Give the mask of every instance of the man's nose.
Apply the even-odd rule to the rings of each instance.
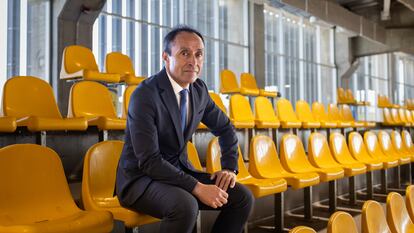
[[[189,64],[194,65],[198,64],[197,63],[197,60],[195,55],[193,54],[191,55],[190,55],[188,60]]]

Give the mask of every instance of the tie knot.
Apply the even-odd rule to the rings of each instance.
[[[184,89],[179,92],[181,97],[186,96],[186,95],[188,91],[188,89]]]

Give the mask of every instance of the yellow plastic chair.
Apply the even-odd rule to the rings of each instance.
[[[126,120],[118,118],[116,114],[115,109],[112,103],[112,99],[110,94],[106,87],[96,82],[88,81],[81,81],[73,85],[70,92],[70,96],[68,113],[68,117],[86,117],[88,121],[88,126],[96,126],[100,130],[124,130],[126,126]]]
[[[203,171],[203,170],[196,148],[193,143],[189,142],[187,144],[187,151],[188,159],[195,169],[200,170],[198,171]]]
[[[110,211],[115,219],[124,222],[126,228],[131,228],[150,223],[157,221],[158,220],[148,215],[147,215],[130,210],[121,206],[119,202],[118,197],[113,194],[115,189],[116,171],[124,143],[121,141],[105,141],[93,145],[87,152],[85,156],[84,162],[82,184],[82,200],[84,208],[91,211]]]
[[[351,110],[349,106],[345,104],[341,106],[341,111],[340,113],[344,121],[351,122],[352,126],[355,127],[359,128],[362,127],[375,127],[375,122],[361,121],[355,121],[355,120],[352,114]]]
[[[5,116],[13,117],[17,119],[16,122],[17,126],[23,126],[28,128],[31,132],[46,131],[73,130],[83,131],[87,129],[87,119],[81,116],[74,118],[63,118],[57,106],[51,86],[43,80],[32,76],[18,76],[7,80],[4,86],[3,95],[3,112]]]
[[[273,109],[272,103],[271,103],[269,99],[265,97],[260,96],[255,99],[255,124],[256,128],[262,129],[273,128],[279,128],[280,126],[280,122],[275,113]]]
[[[340,167],[340,168],[344,169],[345,176],[350,177],[366,173],[366,166],[361,163],[357,163],[341,164],[336,161],[330,151],[328,143],[324,135],[320,133],[313,133],[309,136],[308,151],[308,156],[309,160],[313,166],[320,168],[336,168]]]
[[[122,118],[126,119],[127,117],[128,110],[130,98],[133,92],[137,87],[137,85],[130,85],[125,89],[123,97],[123,105]]]
[[[257,135],[252,138],[250,143],[249,166],[249,171],[254,177],[261,178],[282,178],[286,180],[288,185],[295,189],[299,189],[319,184],[319,175],[315,172],[302,173],[298,174],[292,173],[287,171],[282,165],[278,157],[275,145],[273,141],[269,136],[261,135]]]
[[[340,88],[337,89],[337,98],[338,104],[343,104],[350,103],[347,100],[346,94],[344,89],[340,87]]]
[[[219,108],[226,114],[227,114],[227,112],[226,108],[223,103],[221,99],[220,95],[219,95],[215,93],[211,92],[209,93],[210,97]],[[200,123],[197,129],[208,129],[207,126],[200,122]]]
[[[348,139],[348,146],[351,153],[354,158],[358,161],[363,163],[367,166],[367,170],[370,171],[378,170],[383,168],[383,162],[378,159],[371,157],[368,152],[363,140],[362,136],[357,132],[353,132],[349,134]]]
[[[352,127],[352,126],[351,122],[346,122],[341,119],[340,112],[337,106],[338,105],[333,104],[329,104],[328,107],[328,114],[330,119],[338,123],[338,127],[343,128]]]
[[[395,108],[391,108],[390,110],[391,116],[392,119],[395,124],[396,125],[401,126],[405,126],[405,125],[401,118],[400,117],[399,112],[398,114],[399,110],[400,109]]]
[[[245,97],[239,94],[235,94],[230,97],[230,118],[235,128],[242,129],[254,128],[255,123],[255,119],[254,117],[248,101]]]
[[[220,93],[225,94],[231,94],[240,93],[240,88],[237,81],[236,75],[230,70],[222,70],[220,76],[221,80],[220,85]]]
[[[392,233],[405,233],[414,232],[414,224],[411,219],[407,211],[405,203],[403,198],[400,194],[395,192],[390,192],[387,197],[386,208],[387,223]]]
[[[413,125],[407,118],[406,113],[407,109],[401,108],[399,108],[398,111],[398,116],[401,121],[403,125],[403,126],[408,127],[412,126]]]
[[[283,128],[299,128],[303,125],[302,124],[297,117],[293,109],[292,104],[288,100],[284,98],[279,98],[276,104],[276,112],[279,119]]]
[[[343,211],[338,211],[331,215],[329,219],[327,230],[327,233],[358,233],[357,227],[355,221],[352,216],[348,213]]]
[[[398,123],[394,121],[391,115],[391,113],[389,109],[387,108],[383,108],[383,120],[382,124],[386,126],[395,126],[399,125]]]
[[[398,154],[402,155],[404,157],[411,157],[411,161],[414,161],[414,154],[405,147],[403,140],[400,133],[395,130],[394,129],[391,133],[391,141],[394,147]]]
[[[414,153],[414,145],[410,134],[407,130],[403,130],[401,134],[402,134],[403,141],[406,148],[412,153]]]
[[[252,74],[248,73],[242,73],[241,76],[241,86],[240,88],[241,94],[246,95],[254,96],[273,97],[277,97],[277,92],[271,91],[267,91],[264,89],[259,89],[257,85],[255,77]]]
[[[112,83],[118,83],[120,80],[120,74],[113,74],[103,73],[99,72],[97,64],[94,55],[90,49],[82,46],[76,45],[72,45],[65,48],[63,54],[62,59],[62,63],[60,75],[60,79],[67,80],[72,79],[83,78],[83,80],[92,81],[100,81]]]
[[[348,103],[351,104],[358,104],[356,100],[353,95],[353,93],[351,89],[347,89],[345,93],[346,98]]]
[[[306,101],[300,100],[296,102],[296,113],[297,117],[302,123],[302,128],[320,128],[321,124],[320,122],[319,122],[314,118],[309,105]]]
[[[391,141],[391,139],[388,133],[382,130],[378,132],[378,138],[380,147],[384,153],[385,154],[394,158],[398,158],[399,159],[399,163],[400,165],[407,164],[411,162],[411,157],[407,155],[399,154],[397,150],[395,148]]]
[[[135,74],[135,70],[134,70],[132,62],[129,57],[121,53],[117,52],[112,52],[106,55],[105,63],[105,66],[106,72],[114,74],[119,74],[120,76],[120,81],[125,83],[129,85],[137,85],[141,83],[145,78],[146,77],[136,76]]]
[[[372,158],[375,158],[381,161],[383,161],[383,167],[386,169],[398,166],[400,162],[398,157],[394,157],[390,155],[388,156],[385,154],[383,152],[378,141],[378,139],[375,133],[368,131],[364,133],[364,143],[369,154]]]
[[[408,185],[406,189],[406,202],[407,210],[411,220],[413,221],[414,217],[414,185]]]
[[[10,133],[15,131],[17,127],[16,120],[16,118],[14,117],[6,117],[2,116],[4,117],[0,117],[0,132],[5,133]]]
[[[381,205],[377,202],[372,200],[367,200],[362,207],[361,224],[362,233],[391,233],[391,231],[389,227],[388,228],[387,220],[385,216],[384,211]]]
[[[315,120],[319,121],[321,125],[321,128],[336,128],[338,125],[338,123],[334,121],[331,120],[326,112],[323,104],[318,102],[314,102],[312,105],[312,112]]]
[[[408,122],[412,124],[410,125],[414,125],[414,119],[412,114],[410,110],[406,109],[405,110],[405,116]]]
[[[316,231],[309,227],[303,226],[298,226],[294,228],[289,231],[289,233],[316,233]]]
[[[15,144],[0,149],[0,181],[2,185],[2,190],[0,193],[0,212],[2,217],[0,219],[0,232],[5,233],[22,232],[55,233],[55,232],[64,233],[80,232],[81,233],[94,233],[111,232],[113,225],[113,221],[111,213],[104,211],[82,211],[76,205],[73,199],[67,183],[62,164],[56,152],[44,146],[29,144]]]

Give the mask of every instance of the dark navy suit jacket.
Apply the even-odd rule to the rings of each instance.
[[[131,96],[128,110],[127,125],[125,133],[125,142],[117,169],[116,186],[116,192],[123,207],[131,205],[140,197],[151,182],[156,181],[181,187],[191,193],[198,181],[182,169],[194,170],[187,158],[186,144],[189,140],[201,121],[208,127],[215,136],[219,136],[219,141],[222,152],[222,157],[221,161],[223,169],[237,170],[237,148],[238,142],[233,126],[226,115],[217,107],[208,94],[208,90],[204,82],[198,79],[188,87],[192,114],[184,134],[181,129],[180,112],[175,93],[164,68],[157,74],[143,81],[136,89]]]

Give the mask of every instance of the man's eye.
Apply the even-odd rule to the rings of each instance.
[[[186,51],[184,51],[183,50],[182,55],[187,56],[190,54]]]

